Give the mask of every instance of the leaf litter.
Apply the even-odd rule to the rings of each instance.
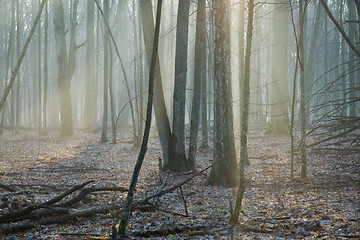
[[[249,154],[251,165],[246,169],[247,183],[239,224],[234,226],[227,224],[235,199],[236,189],[203,185],[210,170],[195,178],[188,184],[182,186],[183,194],[178,189],[152,201],[156,208],[134,209],[127,230],[130,238],[197,239],[285,239],[348,239],[360,236],[360,209],[359,184],[360,156],[359,152],[328,151],[310,151],[308,157],[308,178],[304,179],[300,178],[300,159],[295,158],[295,179],[290,179],[290,142],[287,136],[265,136],[260,130],[251,130],[249,137]],[[117,144],[100,143],[97,135],[79,133],[69,138],[59,137],[57,133],[51,131],[45,136],[23,131],[22,135],[5,135],[0,138],[0,182],[17,190],[12,193],[0,187],[0,216],[11,211],[18,211],[30,205],[46,201],[77,185],[90,180],[94,181],[90,186],[99,187],[128,187],[139,149],[133,147],[130,135],[122,134]],[[112,225],[119,222],[119,212],[112,212],[61,224],[37,225],[34,229],[3,235],[3,239],[101,239],[110,236]],[[137,201],[157,192],[164,181],[170,186],[185,180],[190,173],[179,174],[159,171],[158,164],[161,153],[160,144],[156,136],[152,136],[138,183],[134,199]],[[94,192],[74,207],[74,211],[116,203],[123,204],[127,193],[115,192]],[[213,153],[211,149],[199,149],[196,169],[200,170],[212,164]],[[237,137],[236,146],[239,151],[239,141]]]

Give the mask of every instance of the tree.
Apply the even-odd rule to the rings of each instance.
[[[108,116],[108,107],[109,85],[109,65],[110,67],[109,60],[109,33],[108,29],[105,29],[103,44],[104,44],[104,62],[103,83],[104,81],[103,90],[103,112],[102,125],[101,142],[107,142],[107,138]],[[104,0],[103,3],[103,9],[105,21],[108,21],[109,13],[109,0]]]
[[[185,107],[186,89],[187,67],[187,58],[188,36],[189,14],[190,0],[182,0],[184,1],[179,1],[177,21],[176,42],[175,67],[174,96],[173,94],[173,128],[171,142],[171,156],[168,162],[164,167],[169,170],[176,171],[182,171],[190,169],[185,153]]]
[[[43,0],[40,5],[39,10],[35,19],[33,25],[27,38],[24,45],[19,58],[12,73],[8,84],[7,84],[1,99],[0,102],[0,111],[2,110],[5,104],[7,98],[14,83],[19,70],[27,50],[33,35],[36,29],[38,23],[44,6],[47,0]],[[7,79],[7,73],[5,78]]]
[[[307,174],[307,168],[306,145],[306,111],[305,100],[306,102],[305,93],[305,68],[306,64],[305,63],[304,40],[304,26],[305,16],[307,7],[306,3],[305,6],[301,0],[299,3],[299,31],[300,31],[298,51],[299,51],[300,62],[302,66],[300,70],[300,112],[301,132],[300,147],[301,163],[302,161],[301,168],[301,177],[305,178]]]
[[[272,33],[273,33],[272,62],[272,71],[271,94],[271,120],[270,125],[266,132],[268,134],[289,134],[288,103],[288,83],[287,79],[288,65],[287,57],[288,59],[288,12],[287,3],[285,3],[281,0],[276,0],[274,5],[273,16],[273,28]]]
[[[243,108],[242,96],[244,92],[243,93],[244,85],[243,87],[244,81],[244,76],[245,70],[244,72],[245,60],[245,45],[244,41],[245,35],[245,0],[241,0],[239,4],[239,35],[238,33],[239,39],[238,45],[239,47],[239,98],[239,108],[240,106],[239,113],[239,119],[240,123],[239,125],[241,129],[242,110]]]
[[[205,70],[206,64],[205,60],[206,46],[206,0],[199,0],[197,8],[196,28],[195,57],[194,84],[192,105],[191,116],[190,140],[189,147],[188,161],[191,168],[195,168],[196,155],[197,149],[198,133],[199,125],[200,107],[201,85],[203,81],[206,81],[206,74]]]
[[[84,121],[85,125],[84,127],[86,132],[96,132],[97,106],[97,99],[93,96],[96,96],[95,79],[95,67],[94,62],[95,58],[94,47],[94,0],[87,0],[86,31],[86,81],[87,83],[85,89],[85,98]]]
[[[206,184],[226,186],[235,186],[238,182],[238,177],[236,155],[234,142],[233,121],[231,87],[230,51],[230,1],[214,0],[213,3],[212,9],[214,17],[215,29],[214,70],[214,74],[215,109],[214,148],[214,162],[218,163],[212,167],[209,177]]]
[[[250,64],[251,50],[253,30],[254,1],[255,0],[249,0],[248,15],[247,38],[246,49],[245,60],[244,88],[243,94],[242,98],[243,102],[241,125],[241,148],[240,153],[239,176],[239,183],[237,197],[235,207],[231,215],[230,222],[233,223],[237,223],[238,221],[240,211],[245,190],[245,166],[248,160],[247,142],[248,124],[249,107],[250,91]]]
[[[154,90],[154,109],[157,127],[163,154],[163,161],[164,165],[168,164],[170,156],[169,156],[171,133],[169,118],[166,109],[164,97],[163,86],[161,77],[161,73],[159,59],[157,56],[156,60],[154,77],[155,85],[157,86]],[[154,25],[154,21],[152,9],[152,5],[151,1],[145,0],[140,0],[141,18],[142,21],[146,58],[149,65],[151,61],[151,55],[153,47]]]
[[[43,110],[43,132],[46,133],[47,121],[47,106],[48,88],[48,83],[49,79],[48,72],[48,31],[49,19],[48,6],[48,2],[46,2],[45,10],[44,35],[44,61],[44,91]]]
[[[67,54],[65,34],[64,12],[63,9],[63,0],[54,1],[54,23],[55,31],[56,49],[57,55],[58,73],[58,77],[57,81],[59,90],[60,98],[60,111],[62,128],[60,136],[71,136],[73,133],[72,110],[71,102],[70,85],[70,81],[71,77],[70,73],[69,64],[67,58]]]
[[[156,23],[153,40],[153,48],[150,65],[149,74],[148,96],[147,111],[145,127],[144,131],[142,144],[134,170],[126,201],[123,208],[121,220],[119,226],[118,233],[122,237],[124,237],[130,213],[130,211],[138,177],[140,172],[141,168],[147,149],[147,145],[150,132],[152,113],[152,107],[154,92],[154,82],[156,67],[158,56],[158,45],[159,39],[160,25],[162,5],[162,0],[158,0],[157,6]]]

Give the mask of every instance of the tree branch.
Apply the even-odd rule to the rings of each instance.
[[[344,30],[337,21],[329,9],[325,1],[326,0],[320,0],[327,14],[332,21],[338,29],[343,37],[345,39],[349,46],[354,52],[358,57],[359,59],[360,57],[360,53],[359,51],[351,41],[349,37],[347,35]]]

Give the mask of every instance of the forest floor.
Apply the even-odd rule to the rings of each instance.
[[[143,237],[173,239],[285,239],[351,239],[360,238],[360,151],[343,150],[339,145],[337,149],[319,148],[308,151],[308,177],[304,179],[300,178],[300,159],[295,159],[295,178],[290,178],[290,138],[283,136],[265,136],[261,130],[251,130],[249,137],[249,153],[251,164],[246,170],[247,184],[239,225],[229,226],[230,210],[235,201],[236,189],[210,186],[204,185],[209,170],[196,177],[182,188],[188,216],[179,189],[158,199],[158,209],[151,211],[134,210],[127,231],[132,239]],[[139,150],[133,146],[130,136],[119,136],[117,144],[99,142],[99,136],[80,133],[68,138],[60,137],[53,131],[44,136],[26,131],[14,137],[8,132],[0,138],[0,183],[14,188],[15,192],[10,192],[0,187],[0,217],[10,211],[18,211],[32,204],[43,202],[56,196],[79,184],[93,180],[88,186],[103,187],[128,187]],[[5,234],[0,232],[0,239],[85,239],[94,238],[103,239],[111,234],[111,225],[119,223],[116,214],[100,214],[89,218],[79,218],[75,221],[59,224],[42,225],[38,224],[30,230]],[[159,141],[154,137],[150,139],[149,146],[138,183],[135,201],[157,191],[161,185],[160,176],[170,186],[187,178],[192,174],[159,173],[158,162],[161,152]],[[70,211],[73,211],[115,203],[123,204],[127,192],[94,192]],[[200,149],[198,153],[197,171],[212,164],[212,147],[208,149]],[[166,233],[160,229],[174,229]],[[235,144],[239,150],[239,139]]]

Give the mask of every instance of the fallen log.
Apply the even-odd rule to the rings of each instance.
[[[16,220],[15,221],[19,218],[23,218],[23,216],[25,216],[36,210],[45,206],[48,206],[60,201],[61,200],[72,193],[82,188],[93,181],[89,181],[79,185],[77,185],[72,188],[64,193],[43,203],[31,205],[19,211],[15,212],[10,212],[2,216],[0,216],[0,223],[4,223],[9,222]]]
[[[30,229],[35,228],[40,225],[48,225],[56,223],[64,223],[68,221],[75,220],[78,218],[82,218],[89,217],[99,214],[105,214],[110,212],[114,210],[117,210],[121,208],[120,204],[105,205],[107,206],[97,207],[91,208],[79,211],[72,212],[68,214],[63,215],[44,218],[40,219],[36,221],[23,222],[19,223],[8,223],[0,225],[0,233],[6,234],[16,232],[22,231]]]
[[[203,230],[211,228],[211,226],[205,226],[198,225],[194,226],[177,226],[169,228],[158,229],[154,230],[142,231],[132,231],[129,236],[145,238],[158,237],[162,237],[167,236],[173,234],[177,234],[182,233],[188,231],[196,231]]]

